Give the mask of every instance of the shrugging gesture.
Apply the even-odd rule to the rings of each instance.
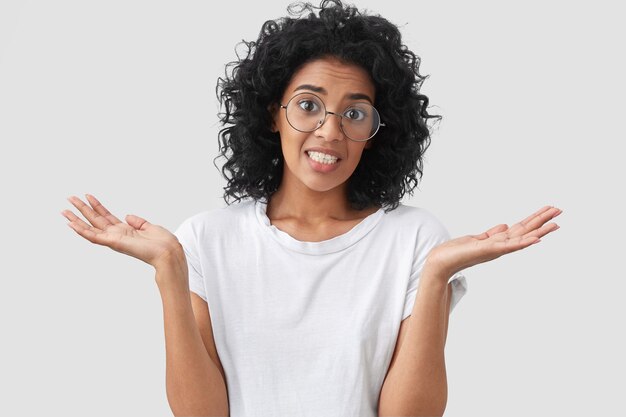
[[[67,198],[83,215],[91,224],[86,223],[77,216],[70,210],[65,210],[61,213],[70,221],[69,226],[84,238],[93,243],[109,247],[114,250],[131,256],[141,260],[155,267],[169,259],[171,255],[181,248],[176,236],[163,227],[155,225],[136,215],[126,215],[126,224],[112,214],[93,196],[86,194],[86,198],[91,207],[75,196]]]
[[[539,242],[542,237],[560,228],[556,223],[545,223],[562,213],[560,209],[550,206],[546,206],[509,228],[507,224],[499,224],[478,235],[468,235],[450,240],[432,249],[425,262],[428,268],[447,278],[462,270],[477,264],[493,260],[505,254],[520,250]]]

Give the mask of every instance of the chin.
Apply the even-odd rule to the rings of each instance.
[[[318,192],[327,192],[335,189],[339,187],[343,187],[346,183],[347,179],[343,181],[330,181],[329,179],[319,178],[315,178],[313,179],[306,180],[302,182],[311,190]]]

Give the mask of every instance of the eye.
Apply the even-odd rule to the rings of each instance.
[[[303,99],[298,102],[298,106],[303,110],[306,112],[314,112],[318,110],[319,108],[318,104],[314,101],[307,99]]]
[[[349,108],[344,112],[344,117],[352,121],[360,121],[366,119],[368,115],[366,111],[362,109],[356,108]]]

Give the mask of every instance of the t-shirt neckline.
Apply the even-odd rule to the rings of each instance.
[[[379,223],[385,212],[382,207],[375,212],[367,216],[354,226],[348,231],[342,234],[329,239],[317,242],[300,241],[271,224],[271,222],[266,213],[267,203],[257,200],[253,205],[255,216],[261,228],[280,244],[290,249],[301,253],[313,255],[321,255],[335,252],[343,250],[356,243],[366,235]]]

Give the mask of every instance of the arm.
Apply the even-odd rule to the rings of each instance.
[[[188,272],[185,256],[182,249],[165,262],[161,263],[156,269],[156,281],[162,298],[163,306],[166,347],[166,387],[168,402],[175,416],[229,416],[227,391],[223,377],[215,362],[210,358],[196,323],[192,307],[188,282]]]
[[[77,233],[92,243],[107,246],[114,250],[139,259],[155,268],[156,280],[162,299],[163,305],[166,347],[166,387],[169,404],[175,415],[227,416],[229,412],[227,392],[219,360],[214,344],[208,313],[208,305],[199,305],[196,299],[193,305],[189,288],[189,274],[186,257],[182,246],[176,237],[166,229],[135,215],[126,215],[126,224],[112,214],[93,196],[86,195],[91,207],[72,195],[68,200],[86,217],[88,224],[67,209],[61,213],[71,222],[67,224]],[[207,314],[204,318],[203,309]]]
[[[453,274],[477,264],[490,261],[508,253],[514,252],[540,242],[542,237],[560,228],[556,223],[545,224],[563,211],[551,206],[546,206],[509,228],[507,224],[499,224],[478,235],[468,235],[447,241],[430,250],[420,277],[419,289],[403,341],[397,347],[387,377],[383,384],[379,401],[379,415],[441,416],[444,412],[447,400],[447,385],[444,355],[450,299],[447,281]]]
[[[403,321],[396,347],[379,399],[379,416],[442,416],[447,402],[447,385],[444,350],[446,340],[451,292],[451,284],[433,271],[425,269],[421,276],[419,287],[411,316]]]

